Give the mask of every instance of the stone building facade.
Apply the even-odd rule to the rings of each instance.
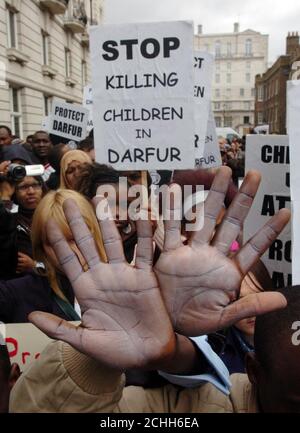
[[[288,79],[300,79],[300,75],[299,71],[300,65],[300,53],[299,36],[297,32],[288,33],[286,40],[286,54],[279,57],[269,69],[263,74],[257,75],[255,84],[256,90],[255,113],[255,121],[256,125],[260,125],[264,124],[269,125],[269,133],[286,134],[286,84]]]
[[[215,67],[212,88],[212,106],[217,126],[222,127],[226,126],[231,127],[243,134],[248,132],[249,129],[254,123],[255,81],[255,75],[262,73],[267,69],[268,53],[268,36],[250,29],[244,31],[240,31],[238,23],[234,23],[234,33],[203,34],[202,30],[202,26],[198,26],[198,32],[195,36],[195,48],[200,50],[207,51],[215,55]]]
[[[0,5],[0,123],[11,127],[14,134],[23,138],[41,128],[42,121],[51,109],[51,101],[55,96],[69,102],[82,104],[83,87],[90,82],[89,49],[89,25],[98,23],[102,20],[103,8],[103,0],[1,0]]]

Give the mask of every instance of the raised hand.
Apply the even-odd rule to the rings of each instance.
[[[238,235],[251,206],[260,182],[260,176],[258,172],[249,172],[246,177],[240,190],[228,210],[220,226],[215,232],[216,220],[221,210],[226,192],[231,178],[231,170],[223,166],[217,173],[204,206],[204,225],[202,229],[192,235],[187,245],[183,245],[181,239],[181,221],[176,221],[174,217],[176,209],[171,209],[171,219],[165,222],[165,236],[164,249],[155,267],[155,272],[159,281],[165,303],[175,330],[184,335],[199,335],[215,331],[228,326],[246,317],[255,316],[286,306],[286,301],[283,295],[273,292],[268,292],[250,295],[238,300],[240,287],[243,277],[281,232],[289,220],[290,212],[286,209],[281,210],[262,228],[253,236],[234,258],[227,257],[231,245]],[[173,185],[174,194],[181,194],[179,185]]]
[[[30,315],[30,320],[50,337],[65,341],[78,350],[110,366],[121,370],[136,367],[155,368],[156,362],[172,356],[175,349],[175,336],[152,269],[152,238],[151,227],[146,220],[137,223],[138,237],[136,267],[130,266],[125,259],[120,236],[114,222],[109,220],[100,221],[103,240],[107,255],[108,263],[101,262],[93,239],[74,201],[68,199],[64,204],[64,211],[75,240],[77,247],[72,249],[54,221],[49,221],[47,225],[47,237],[53,248],[63,270],[72,284],[75,295],[81,307],[82,315],[82,325],[77,327],[50,314],[35,312]],[[85,273],[83,268],[87,268],[88,264],[88,269]],[[86,262],[84,266],[82,256]],[[81,263],[77,256],[81,257]]]

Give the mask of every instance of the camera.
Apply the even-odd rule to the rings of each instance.
[[[26,165],[26,166],[18,164],[11,164],[8,168],[7,177],[13,180],[14,181],[21,181],[24,177],[29,176],[42,176],[44,173],[44,166],[40,164],[41,165]]]

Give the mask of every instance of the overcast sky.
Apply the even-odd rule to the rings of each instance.
[[[241,31],[249,28],[269,35],[269,62],[273,62],[278,56],[285,53],[285,39],[288,31],[300,31],[300,0],[294,0],[172,0],[105,0],[105,12],[104,23],[110,23],[156,21],[193,19],[196,31],[198,23],[203,25],[203,33],[233,32],[233,22],[239,22]]]

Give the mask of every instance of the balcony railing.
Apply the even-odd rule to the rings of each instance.
[[[83,33],[85,32],[88,20],[87,15],[85,9],[84,2],[79,2],[76,7],[71,7],[65,15],[64,18],[64,27],[74,33]]]
[[[63,14],[66,12],[68,5],[68,1],[66,0],[40,0],[40,4],[49,10],[53,15],[58,14]]]

